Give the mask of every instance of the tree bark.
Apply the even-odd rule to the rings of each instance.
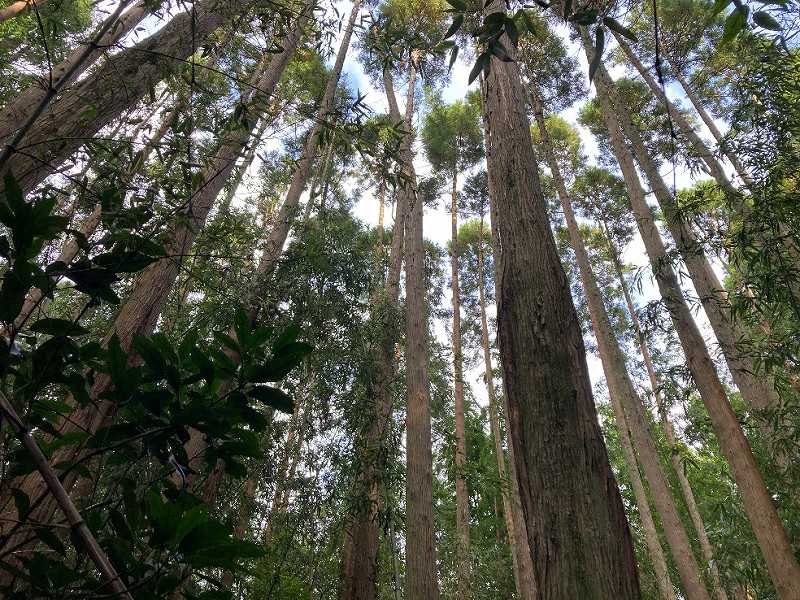
[[[100,27],[105,33],[71,51],[64,60],[52,68],[50,72],[21,92],[0,111],[0,141],[7,142],[13,133],[34,114],[40,103],[49,101],[55,94],[76,79],[126,35],[152,11],[144,2],[139,2],[120,15],[115,10]],[[30,5],[28,1],[14,4]],[[123,0],[122,5],[129,4],[129,0]]]
[[[204,0],[192,13],[180,13],[160,30],[138,44],[115,55],[94,73],[73,87],[70,93],[51,103],[21,141],[12,148],[12,154],[0,171],[0,176],[12,171],[23,191],[28,192],[54,172],[81,146],[126,109],[135,104],[154,86],[165,77],[175,72],[196,49],[195,45],[202,42],[214,31],[235,16],[248,9],[253,0]]]
[[[535,583],[533,565],[520,503],[515,471],[510,472],[510,481],[506,474],[505,455],[502,444],[497,397],[493,377],[493,370],[489,338],[489,330],[486,312],[485,273],[483,246],[483,218],[481,218],[481,233],[478,248],[478,278],[479,304],[481,323],[482,346],[492,433],[494,442],[499,477],[503,483],[502,494],[503,510],[512,558],[515,586],[520,600],[535,600]],[[514,468],[513,458],[509,465]]]
[[[40,6],[48,0],[41,0],[37,1],[33,0],[16,0],[0,10],[0,23],[11,19],[17,16],[26,10],[30,6]]]
[[[404,183],[411,189],[408,193],[408,216],[406,242],[407,251],[405,264],[406,284],[406,377],[407,397],[406,444],[406,600],[439,600],[438,574],[435,541],[435,521],[433,511],[433,481],[431,424],[428,367],[428,309],[426,299],[425,253],[423,237],[423,203],[416,190],[416,177]],[[408,86],[414,89],[419,54],[414,50],[409,65]]]
[[[390,425],[393,402],[392,382],[395,374],[395,346],[400,336],[398,317],[399,290],[408,202],[407,190],[401,188],[398,192],[389,261],[389,269],[383,293],[373,297],[373,318],[378,324],[379,333],[376,345],[376,358],[368,372],[366,390],[367,403],[370,411],[364,429],[359,435],[357,443],[361,468],[354,493],[352,513],[345,526],[340,557],[340,582],[338,592],[338,600],[374,600],[377,595],[377,559],[379,540],[378,514],[385,456],[385,441]],[[384,87],[390,109],[390,117],[396,123],[403,121],[407,132],[411,132],[410,124],[413,113],[413,86],[409,88],[406,104],[405,119],[400,113],[395,96],[393,80],[387,69],[384,73]],[[412,137],[405,135],[400,150],[403,170],[409,178],[414,175],[411,151]],[[392,544],[394,544],[394,530],[392,524]]]
[[[462,346],[461,335],[458,228],[457,183],[457,173],[453,173],[451,199],[451,284],[453,319],[452,324],[453,370],[454,374],[455,438],[456,528],[457,532],[458,594],[459,600],[469,600],[472,595],[469,518],[469,495],[465,478],[466,462],[466,443]]]
[[[723,191],[732,195],[739,194],[726,175],[722,166],[694,129],[689,123],[682,111],[677,108],[667,97],[657,82],[625,40],[618,32],[611,30],[614,37],[629,61],[634,67],[648,86],[655,97],[665,108],[669,116],[678,126],[681,132],[691,144],[698,156],[706,165],[711,175]]]
[[[670,61],[673,73],[700,117],[705,124],[720,147],[721,151],[725,155],[744,184],[748,187],[752,185],[752,180],[741,162],[734,152],[725,147],[723,136],[713,119],[706,109],[702,101],[694,90],[694,89],[681,73],[679,69],[675,68],[674,64]]]
[[[631,154],[625,146],[618,117],[620,109],[617,102],[612,103],[608,94],[609,78],[603,66],[599,66],[594,83],[598,86],[598,98],[611,139],[613,151],[619,163],[628,189],[629,197],[659,288],[681,342],[691,373],[706,407],[723,454],[728,462],[742,498],[745,510],[765,559],[771,577],[781,598],[795,598],[800,596],[800,569],[794,556],[785,531],[737,418],[731,406],[701,334],[683,297],[677,277],[672,269],[664,246],[645,200]],[[589,61],[593,56],[593,50],[584,36],[584,43]]]
[[[743,398],[753,409],[760,410],[774,408],[780,402],[771,377],[756,375],[756,368],[752,359],[741,352],[738,347],[740,341],[746,337],[746,332],[733,322],[727,295],[707,258],[703,249],[689,225],[682,217],[674,199],[663,180],[655,163],[649,155],[639,132],[632,120],[628,110],[614,90],[614,82],[603,72],[604,84],[616,106],[618,120],[626,136],[631,143],[633,154],[644,172],[658,202],[664,213],[666,223],[687,268],[702,305],[718,341],[734,380]]]
[[[669,419],[658,382],[650,351],[643,332],[623,273],[618,251],[610,235],[608,226],[603,222],[605,235],[614,269],[621,287],[631,321],[631,325],[639,346],[648,374],[650,384],[662,422],[666,440],[671,449],[670,459],[677,477],[686,506],[695,529],[704,559],[718,600],[728,600],[727,595],[721,584],[718,567],[714,558],[713,548],[708,537],[693,491],[685,473],[678,449],[678,440],[673,425]]]
[[[537,597],[547,600],[559,598],[640,598],[633,546],[620,495],[610,466],[597,420],[578,319],[549,225],[530,136],[525,99],[517,64],[492,57],[489,71],[482,84],[482,108],[485,113],[489,183],[495,243],[501,251],[495,253],[499,341],[509,408],[510,433],[530,547],[536,573]],[[500,2],[491,2],[491,12],[500,11]],[[504,36],[504,45],[509,49],[512,43]]]
[[[650,553],[660,591],[664,599],[673,599],[675,595],[668,575],[666,562],[639,473],[633,446],[635,444],[644,473],[653,495],[653,501],[661,517],[664,532],[670,547],[687,598],[705,600],[709,598],[679,514],[650,432],[644,408],[629,376],[624,356],[620,348],[606,309],[571,204],[545,125],[543,110],[535,90],[532,94],[534,111],[546,157],[565,217],[581,280],[587,300],[591,320],[609,390],[609,395],[620,435],[620,439],[645,532],[645,540]]]
[[[141,272],[128,298],[121,308],[105,341],[116,335],[124,352],[131,354],[132,342],[137,336],[151,333],[180,269],[181,259],[190,249],[226,179],[229,174],[242,147],[247,143],[250,131],[240,128],[227,131],[216,155],[203,167],[203,175],[186,207],[178,213],[166,238],[166,257],[152,264]],[[98,399],[113,383],[106,374],[98,375],[90,392],[93,402],[75,411],[64,423],[63,431],[79,430],[96,432],[115,411],[116,407],[109,401]],[[301,34],[302,18],[283,42],[284,51],[274,57],[259,79],[258,92],[270,96],[295,50]],[[46,493],[42,479],[30,474],[18,486],[34,502]],[[31,522],[49,523],[55,507],[45,500],[31,516]],[[83,448],[69,447],[55,452],[52,458],[53,464],[74,460],[82,454]],[[70,490],[78,477],[74,470],[64,481],[65,489]],[[17,521],[16,509],[8,506],[11,522]],[[6,540],[6,547],[15,544],[13,537]],[[247,104],[253,100],[254,93],[243,99]],[[10,522],[4,519],[0,524]]]
[[[361,0],[355,0],[352,5],[351,14],[338,50],[335,64],[328,79],[322,100],[318,109],[315,122],[305,142],[303,154],[293,174],[289,189],[268,236],[250,288],[246,293],[244,303],[250,322],[255,323],[261,309],[260,300],[263,296],[279,261],[286,240],[297,211],[299,200],[308,180],[310,169],[316,155],[318,139],[323,125],[331,112],[342,70],[349,46],[356,18],[360,8]],[[207,445],[206,440],[199,432],[192,430],[186,446],[191,465],[201,457]],[[208,500],[212,502],[215,495],[214,485],[219,482],[222,465],[218,464],[205,487],[209,492]],[[306,5],[301,23],[313,12],[313,0]],[[225,352],[236,364],[241,359],[235,351],[229,350]],[[235,341],[236,333],[233,327],[227,332]],[[238,155],[230,157],[233,164]]]

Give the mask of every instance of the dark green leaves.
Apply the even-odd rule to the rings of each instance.
[[[478,76],[483,70],[488,70],[488,66],[491,58],[490,54],[485,52],[479,55],[469,74],[468,80],[468,84],[471,84]]]
[[[30,330],[38,333],[42,333],[54,336],[80,336],[88,334],[89,330],[71,321],[57,318],[46,318],[39,320],[30,327]]]
[[[255,386],[248,391],[249,396],[279,411],[290,414],[294,411],[294,401],[288,394],[276,388],[269,386],[259,385],[261,386]]]
[[[443,39],[447,39],[454,35],[459,30],[462,25],[464,21],[464,13],[460,13],[455,15]]]
[[[773,31],[780,31],[782,30],[781,26],[774,17],[772,17],[768,12],[761,10],[763,11],[756,11],[753,15],[753,20],[756,25],[765,29]]]
[[[610,17],[604,17],[602,21],[604,25],[613,31],[634,42],[637,42],[638,40],[635,34],[629,29],[624,26],[615,19]]]
[[[724,24],[723,35],[721,41],[722,44],[728,43],[732,40],[740,33],[745,30],[746,27],[749,10],[748,6],[741,6],[736,8],[726,19]]]
[[[589,80],[592,81],[597,70],[601,65],[605,42],[605,33],[603,27],[598,27],[596,30],[596,34],[594,51],[594,55],[590,65],[589,66]]]

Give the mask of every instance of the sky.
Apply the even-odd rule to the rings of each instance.
[[[384,92],[373,87],[358,60],[358,53],[351,49],[344,66],[344,74],[351,90],[364,96],[364,104],[377,114],[388,111]],[[641,289],[632,291],[638,307],[658,298],[658,293],[649,271],[647,258],[641,240],[636,236],[623,255],[625,261],[646,271],[641,279]],[[424,238],[444,247],[449,240],[451,230],[448,198],[443,194],[442,201],[436,208],[426,208],[424,216]],[[462,100],[477,84],[468,85],[468,75],[473,63],[461,52],[451,71],[449,80],[442,90],[442,98],[447,103]],[[590,164],[596,164],[598,148],[592,135],[576,121],[583,102],[579,102],[559,114],[578,129],[584,152]],[[363,193],[353,209],[354,215],[371,226],[377,224],[378,206],[371,189]],[[475,368],[464,375],[480,405],[487,405],[485,387],[482,381],[483,368]],[[581,47],[568,39],[565,27],[560,33],[570,53],[575,57],[588,81],[588,65]],[[590,376],[595,385],[603,380],[602,367],[598,358],[591,354],[587,354]],[[667,96],[678,105],[689,106],[688,100],[677,85],[671,83],[667,88]],[[417,147],[415,166],[418,177],[431,175],[431,168]],[[673,174],[677,189],[690,186],[694,179],[688,171],[680,169]],[[450,333],[446,324],[438,321],[434,325],[435,336],[444,344],[449,345]],[[626,67],[619,65],[606,64],[613,79],[626,75]],[[697,311],[699,323],[708,340],[712,341],[711,331],[702,311]],[[342,18],[350,12],[350,2],[336,1],[336,6]],[[668,184],[673,182],[672,165],[666,165],[661,172]],[[400,86],[396,91],[402,113],[406,87]],[[332,42],[333,48],[328,62],[332,62],[341,37],[341,32]],[[415,125],[419,126],[424,115],[424,106],[415,113]],[[442,302],[449,307],[451,298],[448,287]],[[706,139],[712,139],[702,124],[701,135]],[[717,122],[723,133],[728,128],[724,122]],[[258,164],[251,167],[251,173],[255,174]],[[492,317],[496,309],[493,305],[489,310]],[[590,87],[590,97],[594,95],[594,89]],[[641,180],[646,187],[646,178]],[[718,273],[722,277],[721,268]]]

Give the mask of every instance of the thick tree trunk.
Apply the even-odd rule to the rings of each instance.
[[[29,191],[58,169],[66,159],[102,128],[119,116],[127,108],[134,105],[155,85],[165,77],[175,72],[207,37],[226,22],[249,8],[252,0],[206,0],[197,5],[193,13],[180,13],[160,30],[138,44],[115,55],[93,74],[74,86],[69,93],[49,105],[23,138],[12,150],[12,154],[0,171],[0,175],[13,172],[23,190]]]
[[[128,298],[120,310],[105,341],[116,335],[123,351],[130,354],[134,337],[151,333],[179,271],[182,257],[189,251],[242,148],[248,141],[250,131],[237,128],[228,131],[214,157],[203,169],[200,181],[185,209],[178,214],[169,233],[165,247],[167,257],[148,266],[139,276]],[[115,412],[115,406],[109,401],[97,400],[113,383],[106,374],[97,376],[89,396],[95,401],[76,411],[65,421],[64,431],[79,430],[94,432]],[[302,18],[283,42],[284,51],[274,57],[259,80],[258,91],[270,96],[295,50],[301,34]],[[46,494],[42,479],[30,474],[18,486],[33,502]],[[49,523],[55,507],[45,499],[31,517],[31,522]],[[57,451],[52,458],[53,464],[76,459],[82,453],[82,449],[72,447]],[[71,490],[77,477],[74,471],[64,481],[65,488]],[[11,522],[16,521],[16,509],[9,507]],[[5,541],[7,548],[17,543],[13,537]],[[253,94],[243,100],[249,104],[253,100]],[[5,518],[0,524],[8,522]]]
[[[463,360],[461,334],[458,228],[457,182],[457,174],[453,175],[451,197],[451,284],[453,319],[452,324],[452,337],[454,376],[455,436],[456,528],[457,532],[458,596],[459,600],[468,600],[472,597],[469,518],[469,495],[465,478],[466,462],[466,443],[463,368]]]
[[[406,370],[407,404],[406,435],[406,600],[439,600],[438,574],[435,541],[435,521],[433,511],[433,479],[431,423],[428,369],[428,309],[426,299],[425,253],[423,237],[423,203],[417,193],[415,177],[404,184],[410,188],[407,223],[405,272],[406,276]],[[417,53],[410,60],[408,86],[415,87]]]
[[[492,58],[489,72],[482,83],[482,108],[485,112],[489,182],[495,242],[501,251],[495,253],[499,340],[509,409],[510,432],[530,548],[536,572],[539,598],[627,599],[640,597],[633,547],[620,495],[610,466],[597,420],[578,319],[549,225],[526,113],[527,104],[517,64]],[[500,2],[492,2],[493,11],[500,9]],[[504,36],[506,49],[512,43]]]
[[[726,593],[721,584],[718,567],[714,558],[713,548],[708,537],[693,491],[685,473],[678,449],[678,440],[673,425],[669,419],[658,382],[650,351],[638,318],[627,283],[624,277],[618,251],[610,235],[608,227],[603,220],[604,229],[611,259],[624,296],[634,334],[638,342],[646,368],[651,387],[661,419],[666,439],[671,450],[670,458],[679,483],[686,506],[695,529],[704,559],[718,600],[728,600]]]
[[[614,89],[614,84],[605,73],[601,73],[606,88],[616,106],[618,120],[626,136],[631,143],[633,154],[644,172],[658,202],[664,212],[666,223],[687,268],[702,305],[711,325],[735,382],[744,400],[753,408],[758,410],[772,408],[780,403],[771,377],[756,375],[757,370],[751,357],[744,355],[737,347],[747,334],[733,322],[727,295],[708,260],[702,247],[688,223],[682,218],[674,198],[660,175],[656,164],[649,155],[639,132],[631,119],[629,110],[622,103]]]
[[[604,304],[602,295],[592,270],[588,253],[583,242],[565,185],[555,158],[545,124],[542,106],[534,90],[532,97],[535,115],[545,153],[564,214],[594,330],[625,457],[645,531],[646,542],[651,556],[662,596],[667,600],[675,597],[667,571],[667,567],[639,474],[635,453],[631,442],[635,444],[644,473],[652,492],[654,503],[661,517],[665,535],[669,544],[687,598],[705,600],[709,598],[665,475],[649,428],[644,408],[629,376],[626,364]]]
[[[670,265],[669,258],[644,197],[632,157],[625,146],[618,117],[621,109],[616,102],[612,105],[608,94],[609,76],[600,65],[595,78],[604,119],[610,135],[613,151],[619,163],[628,189],[631,205],[661,293],[681,342],[692,376],[707,409],[721,449],[729,465],[743,500],[744,507],[767,564],[770,575],[781,598],[796,598],[800,596],[800,569],[794,556],[785,531],[737,418],[732,408],[701,334],[684,299],[678,280]],[[585,46],[590,62],[594,52],[585,39]]]
[[[366,389],[366,395],[370,413],[358,438],[359,458],[362,470],[357,479],[350,517],[345,527],[340,557],[340,583],[338,593],[339,600],[374,600],[377,595],[377,559],[379,540],[379,525],[377,521],[385,457],[385,442],[390,426],[393,402],[392,382],[395,374],[395,346],[400,336],[398,317],[399,287],[402,263],[408,194],[407,189],[399,189],[389,259],[389,269],[383,293],[373,299],[373,317],[379,324],[379,337],[376,347],[376,358],[369,371]],[[384,71],[384,86],[390,108],[390,116],[395,123],[404,122],[405,130],[410,132],[411,117],[413,113],[413,86],[409,87],[405,118],[400,114],[394,91],[394,85],[389,72]],[[414,176],[411,149],[411,135],[404,138],[400,153],[404,171],[409,178]],[[394,544],[394,533],[392,528],[392,544]],[[399,577],[394,582],[399,586]]]
[[[489,331],[486,310],[486,302],[483,245],[483,218],[478,249],[478,277],[479,305],[481,321],[482,346],[492,433],[494,441],[499,478],[504,482],[502,493],[503,511],[511,553],[516,590],[520,600],[535,600],[535,583],[533,565],[525,527],[516,479],[516,471],[511,471],[509,480],[506,473],[505,456],[503,449],[497,398],[493,377],[493,370],[489,338]],[[510,466],[514,466],[512,458]]]
[[[52,71],[32,84],[4,106],[0,113],[0,143],[7,143],[15,131],[25,123],[35,112],[41,103],[50,101],[57,92],[75,80],[127,34],[151,12],[152,6],[148,7],[146,2],[139,2],[121,15],[114,11],[100,27],[104,34],[97,36],[86,44],[77,47],[61,62],[52,68]],[[16,2],[16,6],[20,4],[27,6],[29,2]],[[130,3],[130,0],[123,0],[122,7]]]

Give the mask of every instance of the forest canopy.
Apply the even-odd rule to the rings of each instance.
[[[0,597],[98,599],[519,600],[800,600],[800,3],[796,0],[435,0],[0,0]]]

